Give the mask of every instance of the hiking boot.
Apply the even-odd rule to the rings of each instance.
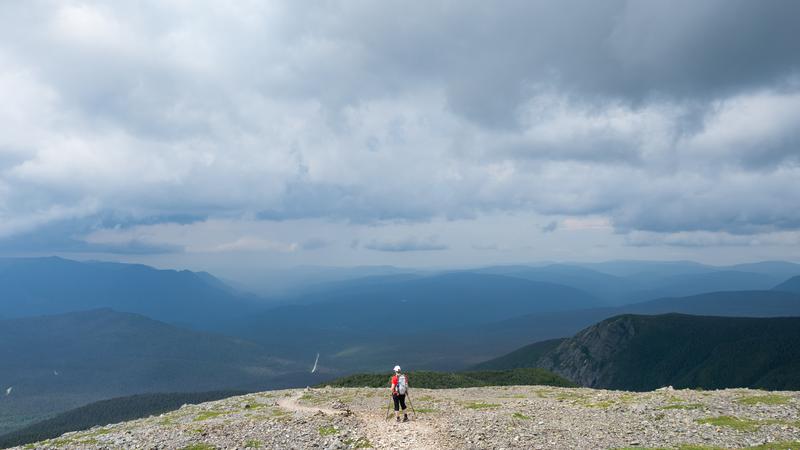
[[[404,415],[403,420],[403,422],[408,422],[408,420],[409,420],[407,415]]]
[[[396,420],[398,423],[402,421],[401,420],[399,416],[398,417],[397,415]]]

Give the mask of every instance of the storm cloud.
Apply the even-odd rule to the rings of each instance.
[[[468,220],[485,215],[536,214],[552,233],[563,218],[601,217],[631,245],[717,245],[759,242],[743,236],[800,231],[800,3],[793,1],[682,1],[325,2],[312,7],[296,2],[7,2],[0,4],[0,189],[0,247],[17,251],[62,247],[75,251],[174,252],[188,247],[124,232],[133,226],[239,220],[254,221],[331,220],[352,224],[425,223],[434,220]],[[238,249],[257,242],[256,248],[286,252],[321,249],[329,243],[315,230],[284,245],[267,236],[242,237],[215,249]],[[450,242],[377,237],[366,238],[364,248],[385,251],[449,249]],[[130,242],[91,242],[86,236],[111,235],[115,229],[130,237]]]

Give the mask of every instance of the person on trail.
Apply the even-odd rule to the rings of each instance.
[[[400,410],[402,407],[403,417],[403,422],[408,421],[408,416],[406,412],[406,403],[405,405],[406,394],[408,390],[408,379],[406,375],[402,373],[399,365],[394,366],[394,374],[391,379],[391,393],[394,404],[394,408],[397,422],[401,422],[400,415]]]

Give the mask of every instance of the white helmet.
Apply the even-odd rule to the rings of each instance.
[[[393,370],[395,371],[393,372],[400,372],[401,370],[400,366],[398,365],[396,365]]]

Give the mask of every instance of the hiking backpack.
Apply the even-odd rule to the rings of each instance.
[[[398,379],[396,389],[398,394],[402,395],[406,394],[407,390],[407,383],[406,376],[404,375],[398,375]]]

